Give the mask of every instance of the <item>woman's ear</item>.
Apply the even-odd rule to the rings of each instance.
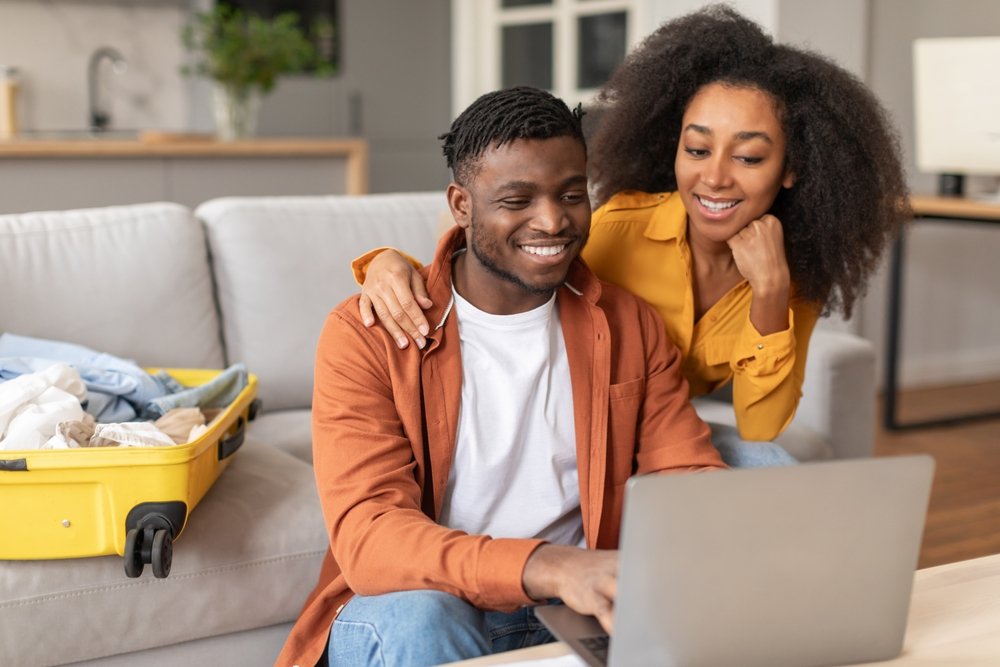
[[[793,187],[796,181],[796,175],[791,169],[786,169],[782,183],[782,185],[785,189],[789,189]]]
[[[449,184],[446,195],[450,210],[455,221],[463,229],[468,227],[471,219],[471,194],[468,189],[454,181]]]

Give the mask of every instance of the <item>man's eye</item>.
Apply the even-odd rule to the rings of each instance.
[[[581,202],[585,199],[586,195],[583,193],[568,193],[563,196],[563,200],[567,202],[572,204],[576,204]]]
[[[501,200],[501,205],[508,208],[523,208],[529,205],[530,200],[523,198],[509,198]]]

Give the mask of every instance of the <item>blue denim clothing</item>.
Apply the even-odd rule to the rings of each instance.
[[[799,462],[780,446],[773,442],[749,441],[741,439],[738,430],[732,426],[714,423],[709,423],[711,430],[711,440],[720,453],[724,462],[728,465],[735,468],[765,467],[795,465]]]
[[[78,371],[87,388],[87,397],[83,408],[100,423],[112,423],[157,418],[173,407],[222,407],[232,401],[247,382],[247,372],[244,364],[236,364],[205,385],[193,388],[184,387],[165,373],[151,375],[132,361],[123,359],[75,344],[3,333],[0,337],[0,382],[49,367],[56,362],[66,362]]]
[[[434,589],[398,592],[375,596],[355,596],[347,603],[334,622],[330,633],[328,656],[330,666],[375,667],[404,665],[415,667],[435,665],[552,642],[554,638],[535,616],[532,608],[524,607],[512,613],[482,611],[454,596]]]
[[[207,383],[193,387],[184,387],[162,370],[153,376],[171,390],[168,394],[148,400],[143,407],[142,414],[143,419],[156,419],[172,409],[186,407],[197,407],[202,408],[225,407],[231,403],[248,383],[248,373],[245,365],[240,362],[229,367]]]
[[[0,335],[0,358],[11,357],[19,358],[22,363],[39,370],[58,361],[67,363],[78,371],[87,387],[88,395],[85,410],[99,422],[121,422],[135,420],[140,409],[147,401],[167,393],[167,389],[160,380],[153,377],[133,362],[75,344],[27,337],[6,333]],[[19,364],[8,359],[4,359],[3,379],[7,379],[17,368]]]

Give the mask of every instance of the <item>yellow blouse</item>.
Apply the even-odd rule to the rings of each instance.
[[[581,256],[599,278],[623,287],[650,303],[660,313],[670,337],[679,346],[684,360],[683,371],[693,397],[709,393],[733,380],[733,402],[740,436],[748,440],[773,440],[791,422],[800,397],[809,339],[819,314],[819,305],[792,297],[789,308],[789,329],[762,337],[749,320],[752,293],[746,280],[732,288],[699,319],[695,322],[692,280],[692,258],[687,241],[686,211],[679,196],[673,193],[622,192],[614,196],[593,214],[590,236]]]

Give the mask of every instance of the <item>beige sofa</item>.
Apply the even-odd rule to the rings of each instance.
[[[0,331],[76,342],[151,366],[218,368],[242,360],[259,378],[262,410],[232,463],[193,513],[175,545],[170,576],[127,579],[119,556],[50,561],[0,561],[0,665],[100,664],[105,665],[271,665],[300,607],[316,579],[327,540],[312,476],[309,415],[314,345],[327,311],[355,290],[349,260],[370,247],[393,243],[428,261],[447,213],[441,192],[350,197],[231,198],[208,201],[194,211],[169,203],[0,216]],[[811,346],[804,397],[796,421],[780,441],[800,460],[869,455],[874,427],[874,359],[870,345],[853,335],[818,329]],[[17,509],[17,472],[0,471],[0,512]],[[732,420],[731,406],[702,399],[698,409],[712,420]]]

